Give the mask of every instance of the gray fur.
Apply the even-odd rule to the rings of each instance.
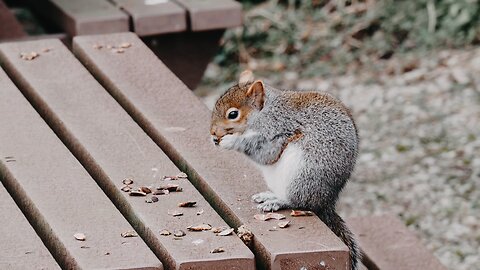
[[[255,135],[249,136],[242,136],[232,144],[230,148],[244,153],[257,163],[265,165],[274,160],[281,154],[282,148],[290,136],[294,135],[296,130],[300,130],[304,137],[294,143],[301,148],[304,155],[304,162],[298,174],[288,188],[288,202],[282,201],[277,199],[269,193],[261,193],[253,196],[253,200],[260,203],[259,208],[266,211],[272,211],[287,207],[312,210],[346,243],[350,250],[352,269],[357,269],[360,254],[352,233],[348,229],[343,221],[335,212],[335,207],[339,194],[349,178],[355,166],[359,141],[353,119],[344,111],[335,107],[327,106],[321,102],[315,102],[306,107],[294,108],[289,105],[293,94],[299,92],[291,91],[283,91],[265,84],[265,102],[262,110],[251,112],[247,121],[247,131],[256,131]]]

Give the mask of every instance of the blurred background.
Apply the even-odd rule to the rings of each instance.
[[[480,14],[480,0],[431,0],[397,1],[391,0],[345,1],[287,1],[272,0],[268,1],[241,1],[244,8],[244,26],[227,30],[221,41],[221,49],[208,67],[201,84],[195,91],[211,109],[217,97],[235,83],[241,70],[251,69],[256,76],[280,88],[327,91],[343,100],[352,110],[358,126],[361,139],[360,153],[355,173],[340,198],[339,211],[344,216],[356,216],[388,212],[397,214],[404,222],[443,263],[451,269],[479,269],[480,261]]]
[[[345,217],[387,213],[395,213],[449,269],[480,269],[480,8],[480,0],[268,0],[240,1],[244,10],[243,26],[227,29],[220,41],[220,50],[216,52],[205,73],[199,86],[195,87],[203,71],[202,62],[207,63],[223,30],[175,33],[170,33],[160,37],[145,37],[144,40],[175,73],[186,76],[185,82],[211,109],[217,98],[233,84],[242,70],[249,69],[259,78],[279,88],[326,91],[338,97],[352,109],[361,136],[360,153],[355,172],[340,199],[338,207],[340,214]],[[57,25],[42,21],[22,5],[23,1],[6,1],[28,35],[41,35],[62,32]],[[196,59],[198,68],[189,69],[194,56],[207,59]]]

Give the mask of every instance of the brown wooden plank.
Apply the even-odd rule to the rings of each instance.
[[[0,235],[2,235],[2,244],[0,248],[0,269],[5,269],[20,270],[27,269],[34,265],[39,269],[60,269],[60,268],[34,231],[26,219],[16,205],[2,184],[0,184],[0,212],[4,218],[1,222],[0,231]],[[1,163],[6,162],[5,157],[2,157]]]
[[[379,216],[371,216],[346,219],[347,224],[356,235],[360,244],[367,257],[365,261],[366,266],[370,269],[393,270],[409,270],[413,269],[432,270],[442,270],[446,269],[420,242],[407,228],[398,218],[392,215],[383,215]]]
[[[15,199],[61,266],[67,269],[79,268],[88,269],[127,269],[148,268],[162,269],[160,262],[140,238],[122,238],[119,234],[132,228],[81,165],[73,156],[31,106],[2,70],[0,70],[0,141],[0,179]],[[86,241],[77,241],[73,235],[80,232],[86,235]],[[0,249],[0,258],[9,251],[1,244]],[[23,269],[39,268],[35,263]],[[26,65],[34,64],[22,59]],[[6,223],[2,222],[0,228],[4,229]],[[20,258],[24,254],[17,254],[13,256]],[[6,46],[16,46],[16,43],[12,43]],[[18,242],[23,244],[25,239]],[[16,59],[20,58],[16,53]]]
[[[179,180],[178,184],[183,187],[183,191],[161,196],[158,203],[145,203],[145,197],[133,197],[119,190],[124,178],[133,178],[137,185],[162,185],[162,175],[176,175],[179,171],[169,159],[67,49],[57,39],[0,45],[0,60],[6,63],[6,68],[13,78],[37,109],[113,201],[168,269],[254,269],[254,256],[235,235],[220,237],[211,232],[187,232],[187,226],[208,223],[214,226],[227,226],[224,222],[191,184],[188,180]],[[25,61],[19,58],[18,54],[23,51],[38,51],[46,47],[51,48],[51,52],[42,54],[32,61]],[[173,236],[163,236],[159,233],[164,228],[172,232],[176,229],[182,229],[188,233],[177,241]],[[116,57],[125,57],[131,48],[124,48],[124,53],[118,53],[116,49],[110,51],[105,43],[103,49],[94,49]],[[189,200],[197,201],[196,207],[180,209],[177,204]],[[168,210],[182,210],[185,215],[178,217],[168,216]],[[213,254],[209,251],[222,246],[226,252]],[[137,60],[126,64],[133,66],[140,64]],[[120,42],[107,45],[120,47]],[[202,215],[195,214],[203,209]],[[146,80],[145,84],[152,83]]]
[[[112,0],[116,5],[131,16],[133,24],[133,31],[140,36],[145,36],[169,33],[185,31],[187,28],[187,17],[186,10],[170,0]]]
[[[34,10],[48,20],[50,20],[72,37],[77,35],[96,34],[120,32],[129,31],[129,16],[123,12],[109,2],[105,0],[27,0]]]
[[[188,11],[190,26],[191,31],[201,31],[217,29],[221,29],[239,26],[242,24],[242,9],[241,4],[232,0],[174,0],[186,8]]]
[[[201,101],[162,64],[139,38],[131,33],[106,35],[78,37],[74,39],[73,48],[75,54],[117,100],[182,170],[186,171],[195,185],[223,217],[233,226],[245,225],[255,236],[253,242],[253,249],[260,266],[270,269],[318,269],[323,264],[330,269],[346,269],[348,264],[348,248],[316,217],[289,218],[288,211],[283,211],[293,223],[289,229],[273,229],[276,224],[275,220],[266,222],[256,220],[252,217],[259,212],[249,198],[255,193],[266,190],[266,186],[259,172],[241,155],[216,149],[211,141],[209,132],[210,112]],[[92,44],[115,44],[120,41],[127,42],[133,45],[119,57],[106,51],[93,49]]]
[[[22,26],[17,20],[13,14],[8,8],[2,0],[0,0],[0,40],[4,40],[20,38],[27,36],[26,32],[24,31]]]

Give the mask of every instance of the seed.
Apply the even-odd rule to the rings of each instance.
[[[154,202],[154,203],[159,201],[158,197],[154,196],[151,197],[152,202]]]

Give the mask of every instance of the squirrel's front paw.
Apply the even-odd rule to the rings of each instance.
[[[220,139],[219,146],[225,149],[227,149],[232,150],[234,147],[236,141],[238,137],[238,135],[228,134],[226,135],[225,135]]]
[[[272,200],[268,200],[259,204],[257,207],[259,209],[265,212],[266,212],[276,211],[284,208],[288,205],[287,204],[286,202],[279,199],[274,199]]]

